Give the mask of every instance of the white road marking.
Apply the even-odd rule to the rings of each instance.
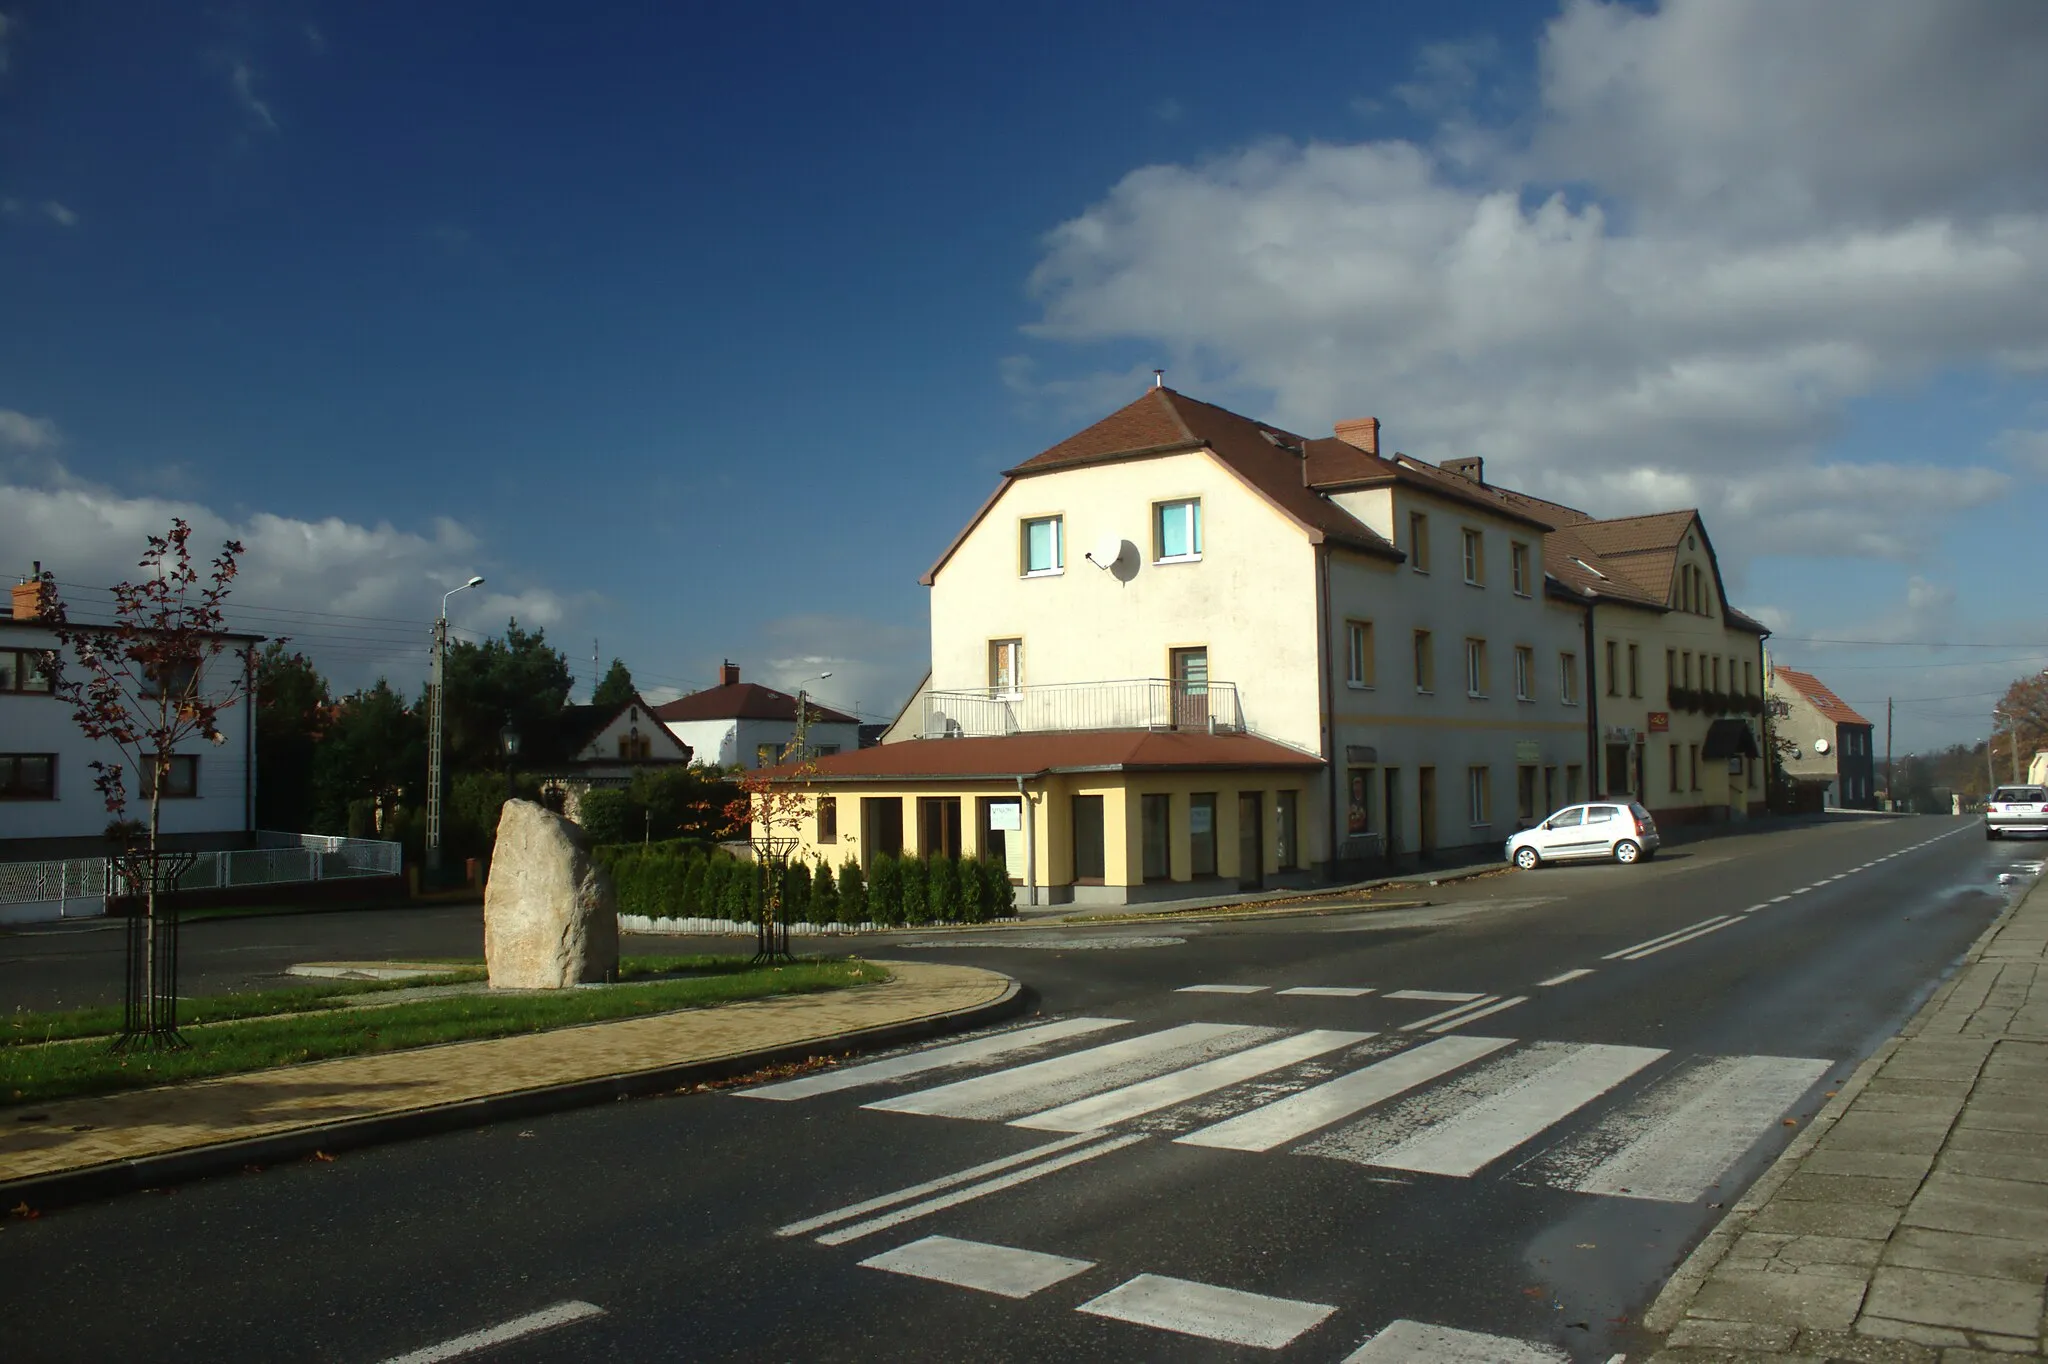
[[[1684,935],[1629,954],[1624,960],[1634,961],[1676,946],[1682,945],[1739,923],[1740,919],[1731,917],[1722,922],[1698,929]]]
[[[1262,1153],[1348,1118],[1368,1108],[1514,1044],[1514,1039],[1471,1036],[1447,1036],[1251,1111],[1195,1131],[1177,1139],[1180,1144]]]
[[[1065,1138],[886,1194],[865,1200],[778,1228],[775,1233],[779,1237],[795,1236],[874,1211],[1049,1157],[1095,1139],[1094,1133]]]
[[[1344,1364],[1560,1364],[1570,1359],[1565,1351],[1551,1346],[1402,1319],[1391,1323],[1344,1360]]]
[[[1788,894],[1788,897],[1803,894],[1813,888],[1809,886],[1796,888]]]
[[[1501,997],[1496,995],[1479,996],[1473,1003],[1459,1005],[1410,1023],[1402,1025],[1402,1031],[1419,1031],[1448,1021],[1495,1002]]]
[[[602,1315],[604,1310],[585,1301],[569,1300],[486,1329],[464,1335],[390,1359],[385,1364],[436,1364],[579,1321]]]
[[[1793,897],[1789,894],[1772,897],[1769,903],[1775,904],[1788,901]]]
[[[1042,1290],[1094,1267],[1094,1262],[987,1243],[934,1235],[859,1262],[861,1266],[960,1286],[1016,1300],[1023,1300]]]
[[[1637,952],[1680,937],[1700,928],[1730,921],[1732,916],[1720,915],[1606,954],[1602,960],[1617,960]]]
[[[1127,1024],[1128,1020],[1084,1017],[1065,1020],[947,1046],[943,1046],[740,1091],[736,1096],[769,1100],[794,1100],[888,1081],[933,1070],[975,1063],[992,1057]]]
[[[1433,1002],[1468,1002],[1477,1000],[1483,997],[1483,993],[1422,990],[1400,990],[1387,993],[1383,998]]]
[[[1568,1186],[1579,1192],[1678,1203],[1700,1200],[1768,1128],[1831,1067],[1826,1060],[1764,1056],[1714,1057],[1676,1077],[1656,1086],[1635,1103],[1602,1121],[1590,1132],[1541,1159],[1552,1175],[1544,1183],[1568,1182],[1574,1166],[1597,1160]]]
[[[1842,873],[1826,878],[1826,881],[1831,882],[1838,881],[1845,878],[1850,873]]]
[[[1470,1176],[1665,1055],[1664,1049],[1586,1044],[1537,1044],[1522,1054],[1530,1059],[1552,1059],[1450,1116],[1424,1123],[1420,1129],[1382,1144],[1375,1142],[1370,1121],[1362,1132],[1351,1128],[1316,1145],[1316,1154],[1334,1154],[1376,1166],[1458,1177]]]
[[[1285,996],[1333,997],[1352,998],[1364,996],[1372,993],[1372,987],[1305,986],[1282,989],[1276,993]]]
[[[1595,974],[1594,968],[1576,968],[1537,983],[1540,988],[1556,986]]]
[[[1742,912],[1745,914],[1752,914],[1768,908],[1769,902],[1762,902],[1749,907]]]
[[[1272,1350],[1281,1349],[1331,1315],[1336,1307],[1213,1286],[1159,1275],[1143,1274],[1077,1308],[1080,1312],[1203,1338]]]
[[[1312,1030],[1081,1100],[1013,1121],[1010,1125],[1035,1130],[1078,1133],[1096,1131],[1374,1037],[1372,1032]]]
[[[959,1118],[1004,1120],[1043,1110],[1061,1103],[1273,1039],[1281,1029],[1208,1023],[1192,1023],[867,1104],[870,1109]]]
[[[1238,994],[1253,994],[1265,991],[1269,987],[1262,985],[1236,984],[1198,984],[1179,988],[1176,992],[1187,993]]]
[[[944,1194],[817,1237],[819,1244],[840,1245],[936,1212],[1001,1191],[1085,1161],[1093,1159],[1145,1139],[1141,1133],[1107,1139],[1060,1155],[1050,1160]]]
[[[1427,1029],[1432,1034],[1447,1033],[1478,1020],[1506,1010],[1528,1001],[1528,996],[1516,996],[1474,1010],[1452,1020],[1441,1023]]]

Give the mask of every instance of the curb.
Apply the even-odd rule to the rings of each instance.
[[[2038,878],[2032,888],[2016,898],[1950,967],[1926,1000],[1898,1030],[1863,1061],[1829,1101],[1674,1272],[1640,1318],[1642,1328],[1661,1339],[1676,1329],[1695,1296],[1765,1204],[1798,1169],[1808,1155],[1906,1041],[1918,1035],[1927,1020],[1941,1008],[1957,986],[1963,969],[1980,960],[1983,953],[2042,884]]]
[[[1007,986],[997,999],[969,1008],[751,1052],[480,1097],[449,1104],[340,1121],[0,1183],[0,1208],[25,1203],[38,1211],[197,1180],[217,1174],[308,1158],[315,1153],[362,1148],[484,1126],[511,1119],[543,1115],[733,1078],[766,1067],[804,1062],[829,1055],[875,1050],[997,1022],[1026,1011],[1036,994],[1012,977]]]

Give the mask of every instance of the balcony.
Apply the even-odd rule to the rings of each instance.
[[[1140,729],[1228,734],[1245,732],[1236,684],[1225,682],[1188,683],[1156,678],[1094,682],[1030,685],[1014,689],[985,688],[930,691],[925,698],[921,738],[994,737],[1023,733]]]

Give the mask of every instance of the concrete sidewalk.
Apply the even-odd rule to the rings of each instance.
[[[2039,882],[1972,947],[1963,966],[1898,1035],[1866,1062],[1670,1281],[1644,1320],[1663,1342],[1652,1363],[1840,1360],[1943,1364],[2048,1356],[2043,1317],[2048,1268],[2048,883]]]
[[[7,1109],[0,1124],[0,1210],[26,1203],[31,1209],[262,1164],[699,1083],[828,1054],[890,1045],[971,1027],[1019,1012],[1026,1002],[1020,985],[1008,976],[973,967],[890,961],[891,981],[828,992],[755,1000],[544,1032],[330,1060],[131,1092]]]

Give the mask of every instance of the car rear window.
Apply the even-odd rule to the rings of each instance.
[[[2041,803],[2048,800],[2048,791],[2040,787],[2009,787],[1997,789],[1991,799],[1996,803]]]
[[[1651,818],[1649,810],[1639,803],[1632,803],[1629,810],[1639,822],[1647,822]]]

